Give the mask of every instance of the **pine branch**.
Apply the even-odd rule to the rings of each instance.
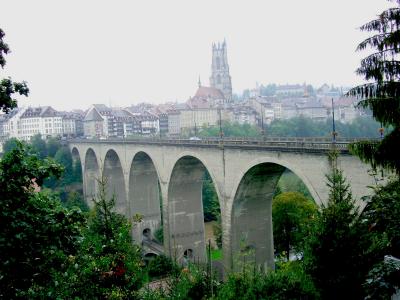
[[[386,60],[382,60],[382,55],[376,54],[378,55],[371,55],[361,61],[361,66],[357,69],[356,73],[360,75],[364,75],[365,80],[373,79],[379,82],[386,81],[391,81],[400,79],[400,61],[394,60],[390,61]]]
[[[400,31],[396,30],[391,32],[378,34],[368,38],[359,44],[356,50],[359,51],[366,49],[367,46],[370,46],[371,48],[375,48],[379,51],[383,51],[389,49],[393,49],[397,54],[400,50],[399,51],[400,46],[399,43]]]
[[[393,30],[395,25],[395,29],[398,30],[400,26],[400,8],[396,7],[397,8],[391,8],[387,10],[386,10],[381,14],[380,14],[378,19],[368,22],[359,28],[363,31],[371,31],[386,32],[389,30]]]

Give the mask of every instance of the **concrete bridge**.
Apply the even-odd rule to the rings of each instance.
[[[74,140],[69,143],[74,159],[80,159],[82,167],[85,198],[89,204],[97,191],[96,179],[102,172],[108,178],[109,194],[116,194],[116,210],[130,218],[137,213],[143,215],[143,221],[135,226],[132,233],[136,242],[141,243],[151,238],[157,228],[163,223],[164,237],[164,252],[180,261],[192,258],[202,261],[206,258],[202,200],[202,188],[204,172],[208,171],[214,184],[220,204],[223,238],[223,249],[224,265],[227,270],[231,270],[245,249],[253,249],[255,262],[267,268],[274,268],[274,255],[272,221],[272,197],[281,174],[288,169],[297,175],[306,185],[318,205],[326,203],[328,196],[325,174],[329,173],[331,167],[327,154],[332,148],[332,141],[324,139],[281,138],[270,138],[262,140],[179,140],[148,139],[126,140],[117,139],[109,140]],[[374,184],[367,172],[369,168],[356,157],[350,155],[347,149],[348,141],[336,141],[335,147],[339,152],[338,164],[351,184],[353,195],[358,198],[370,193],[366,186]]]

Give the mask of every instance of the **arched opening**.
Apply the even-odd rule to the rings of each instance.
[[[206,168],[201,161],[194,157],[188,156],[184,156],[177,161],[173,169],[171,176],[168,191],[169,203],[169,222],[170,230],[169,243],[171,256],[181,263],[185,263],[191,260],[202,262],[206,261],[206,244],[205,217],[204,213],[205,209],[203,203],[204,189],[207,179],[213,187],[213,184]],[[219,202],[214,189],[213,191],[218,210],[219,212]]]
[[[95,153],[93,149],[89,148],[86,153],[85,158],[84,175],[84,179],[85,185],[84,190],[85,200],[89,207],[93,207],[93,199],[97,196],[98,188],[98,182],[97,182],[99,175],[99,167]]]
[[[273,269],[275,255],[273,230],[272,205],[274,197],[282,193],[293,192],[297,192],[312,200],[311,193],[304,183],[295,173],[281,165],[273,163],[261,163],[249,169],[245,174],[241,180],[234,199],[232,214],[232,262],[235,268],[241,268],[244,263],[253,263],[266,269]]]
[[[145,228],[142,233],[143,237],[143,239],[150,240],[151,240],[151,229],[149,228]]]
[[[70,171],[72,172],[71,177],[73,181],[74,187],[74,192],[76,192],[79,196],[79,200],[82,201],[82,200],[86,202],[84,199],[83,182],[82,171],[83,167],[81,163],[80,155],[78,150],[75,146],[71,151],[72,163],[72,168]]]
[[[271,163],[263,163],[250,168],[243,177],[236,192],[233,204],[232,217],[232,247],[233,259],[232,263],[235,268],[241,268],[243,264],[250,263],[254,263],[259,266],[263,266],[267,269],[274,268],[274,253],[273,238],[272,215],[272,201],[278,181],[285,170],[283,166]]]
[[[139,152],[134,157],[131,164],[129,180],[129,201],[132,216],[139,214],[142,218],[141,222],[134,225],[133,232],[133,239],[138,243],[142,242],[145,237],[144,233],[148,231],[151,234],[147,237],[147,241],[151,241],[159,244],[163,244],[162,208],[162,202],[159,184],[158,174],[151,158],[145,152]]]
[[[115,209],[117,212],[126,216],[128,215],[127,206],[125,187],[123,172],[120,160],[117,154],[114,150],[109,150],[105,157],[104,165],[103,174],[106,180],[107,186],[107,198],[115,197]]]

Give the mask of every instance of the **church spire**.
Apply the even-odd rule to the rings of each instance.
[[[200,74],[199,76],[198,83],[198,87],[201,87],[201,83]]]
[[[232,90],[231,77],[229,73],[229,68],[227,56],[227,49],[226,40],[224,39],[222,43],[220,42],[217,43],[216,49],[214,49],[214,42],[213,45],[212,58],[211,71],[210,82],[210,86],[219,89],[224,95],[225,101],[231,102],[232,98]]]

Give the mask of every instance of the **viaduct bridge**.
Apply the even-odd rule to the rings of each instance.
[[[185,258],[192,257],[201,261],[206,259],[206,248],[202,201],[202,187],[205,170],[210,174],[218,196],[221,212],[224,266],[231,270],[244,245],[253,249],[255,262],[267,268],[274,268],[274,254],[272,220],[272,198],[280,176],[288,168],[304,182],[318,205],[327,203],[328,189],[325,183],[325,174],[329,173],[331,167],[327,154],[332,148],[331,140],[316,138],[269,138],[262,140],[180,140],[148,139],[126,140],[119,139],[97,140],[73,140],[68,143],[74,159],[79,159],[82,167],[84,193],[89,206],[97,191],[97,179],[102,171],[108,179],[108,193],[116,195],[116,210],[128,217],[138,214],[143,215],[143,221],[134,227],[132,235],[135,241],[142,243],[163,223],[164,241],[164,252],[180,261]],[[353,195],[359,199],[369,192],[366,186],[374,184],[373,179],[368,174],[368,165],[363,164],[358,158],[349,154],[347,146],[350,141],[339,141],[334,145],[339,152],[338,164],[351,184]]]

